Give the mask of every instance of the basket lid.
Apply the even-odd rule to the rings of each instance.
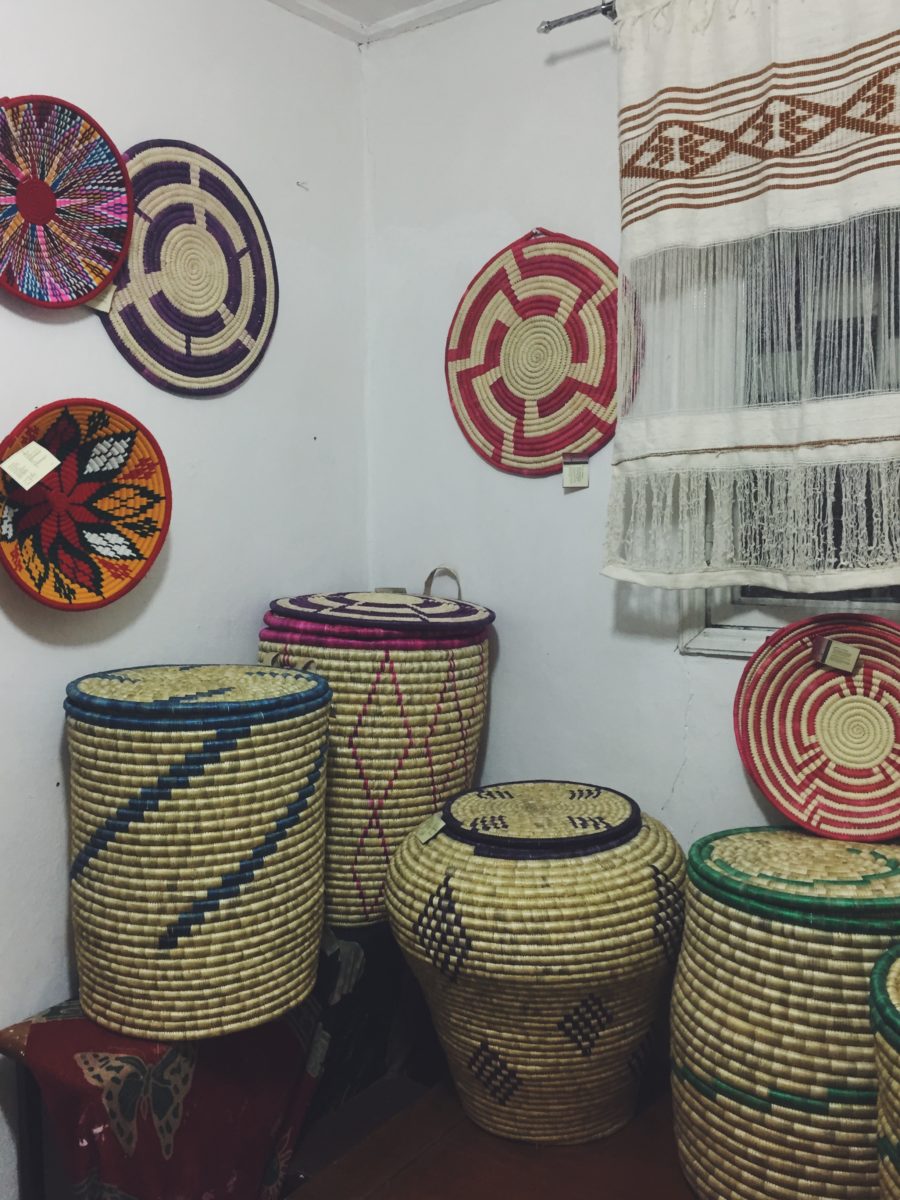
[[[391,592],[343,592],[328,594],[313,594],[275,600],[270,605],[271,611],[282,616],[310,622],[390,629],[414,629],[421,634],[432,632],[438,635],[456,630],[471,630],[484,628],[494,621],[496,615],[490,610],[477,604],[436,596]]]
[[[688,868],[691,881],[701,890],[739,909],[764,912],[774,917],[799,913],[840,915],[842,921],[857,926],[889,913],[894,920],[900,910],[900,854],[891,847],[874,846],[868,843],[820,839],[793,829],[764,827],[724,830],[697,840],[689,851]]]
[[[873,1024],[895,1048],[900,1049],[900,943],[887,950],[877,961],[872,972],[870,998]]]
[[[442,811],[443,832],[454,839],[474,845],[476,854],[497,857],[530,859],[575,857],[613,848],[631,840],[641,829],[641,811],[633,800],[619,792],[597,785],[566,781],[534,780],[498,784],[465,793],[447,802]]]
[[[249,713],[295,710],[298,706],[317,707],[330,699],[330,690],[324,678],[312,673],[260,666],[238,665],[161,665],[122,669],[83,676],[67,685],[67,709],[78,713],[148,717],[211,718],[238,716]]]

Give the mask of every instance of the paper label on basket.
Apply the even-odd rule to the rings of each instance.
[[[416,831],[416,835],[418,839],[422,844],[426,844],[436,836],[444,827],[444,822],[442,814],[436,813],[420,824]]]
[[[0,464],[3,471],[25,490],[29,490],[60,464],[60,460],[40,443],[34,441],[27,444]]]
[[[828,668],[848,674],[853,674],[857,668],[860,657],[860,650],[856,647],[849,644],[827,638],[816,638],[813,647],[813,652],[816,662]]]
[[[98,294],[92,298],[84,302],[86,306],[91,308],[101,313],[110,313],[116,289],[116,283],[110,284]]]
[[[581,455],[563,455],[562,485],[564,489],[581,489],[588,488],[590,483],[590,468],[587,456]]]

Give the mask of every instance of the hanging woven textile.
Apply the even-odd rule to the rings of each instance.
[[[667,0],[619,0],[621,185],[623,238],[620,281],[620,405],[609,516],[607,574],[664,588],[749,584],[807,593],[900,584],[900,11],[895,0]]]

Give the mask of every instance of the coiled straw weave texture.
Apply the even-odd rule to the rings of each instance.
[[[879,959],[873,972],[871,987],[871,1003],[872,1021],[875,1033],[875,1057],[878,1081],[877,1146],[881,1200],[900,1200],[900,946],[894,946]]]
[[[314,985],[324,908],[324,804],[329,687],[316,675],[248,666],[171,666],[130,669],[88,676],[69,684],[65,708],[70,767],[71,903],[83,1009],[96,1022],[134,1036],[173,1040],[229,1033],[268,1021],[302,1001]]]
[[[867,843],[822,840],[794,830],[761,828],[726,831],[699,840],[689,851],[686,925],[674,990],[671,1022],[675,1123],[680,1156],[688,1181],[703,1200],[734,1197],[738,1200],[796,1200],[801,1197],[873,1200],[878,1196],[875,1063],[869,1013],[869,977],[875,960],[900,933],[900,860]]]
[[[496,785],[460,796],[404,841],[389,867],[386,903],[392,930],[424,991],[465,1110],[476,1123],[501,1136],[543,1142],[578,1142],[609,1134],[627,1122],[634,1111],[654,1021],[664,1011],[681,934],[685,859],[669,832],[622,794],[589,784],[535,781]]]
[[[368,924],[384,919],[384,887],[387,865],[393,851],[420,822],[473,782],[487,705],[489,658],[486,627],[494,614],[477,606],[439,598],[373,593],[353,593],[275,601],[260,633],[259,662],[294,669],[312,669],[327,678],[334,694],[329,730],[326,883],[328,921],[338,925]]]

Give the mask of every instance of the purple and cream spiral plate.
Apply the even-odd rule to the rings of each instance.
[[[278,285],[273,249],[262,215],[241,181],[223,162],[196,146],[180,141],[157,140],[140,143],[127,152],[126,159],[134,193],[135,217],[130,253],[119,275],[109,313],[103,316],[107,332],[124,357],[154,385],[180,395],[217,395],[237,387],[258,365],[271,337],[277,315]]]

